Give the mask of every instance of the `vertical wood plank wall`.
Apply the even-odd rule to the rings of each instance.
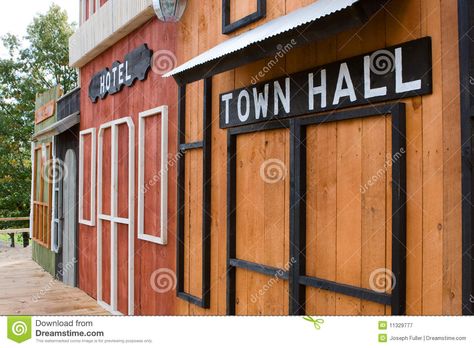
[[[219,129],[219,93],[250,85],[257,78],[263,81],[429,35],[433,43],[433,95],[404,99],[407,112],[407,315],[461,314],[461,171],[459,105],[457,93],[459,86],[457,35],[457,3],[451,0],[393,0],[366,25],[319,42],[291,50],[283,56],[257,62],[214,76],[212,96],[211,291],[210,309],[204,309],[177,298],[174,291],[159,293],[153,290],[153,272],[163,267],[175,270],[176,196],[176,168],[172,166],[169,172],[168,246],[163,246],[136,240],[135,271],[135,314],[222,315],[226,313],[226,239],[227,131]],[[390,268],[391,231],[388,227],[391,215],[391,190],[390,173],[365,196],[354,190],[384,163],[391,152],[390,117],[380,117],[308,128],[308,145],[318,150],[308,154],[308,176],[320,177],[316,182],[308,182],[308,204],[319,208],[308,212],[307,258],[316,261],[307,263],[307,274],[367,288],[371,271],[379,265]],[[177,25],[163,24],[154,19],[112,47],[81,69],[81,129],[97,127],[110,120],[131,115],[136,125],[139,112],[164,104],[169,105],[169,147],[171,156],[176,154],[177,114],[177,87],[174,81],[150,72],[148,79],[94,104],[86,96],[91,76],[116,60],[122,61],[126,53],[145,42],[153,51],[168,50],[176,55],[179,65],[230,37],[221,33],[221,0],[189,1],[183,18]],[[239,258],[281,268],[289,261],[289,177],[274,186],[261,181],[259,175],[261,162],[277,158],[289,168],[289,130],[274,130],[256,134],[240,135],[237,141],[237,254]],[[201,296],[202,149],[186,152],[185,241],[185,292]],[[243,314],[288,314],[288,283],[281,279],[260,298],[251,298],[270,281],[268,277],[238,268],[236,313]],[[391,308],[325,291],[307,288],[307,314],[389,314]],[[79,287],[96,297],[96,227],[79,226]],[[203,80],[187,86],[186,107],[186,143],[202,140]],[[233,36],[313,2],[309,0],[268,0],[266,19],[238,30]],[[236,19],[255,11],[254,1],[234,1],[231,7],[231,18]],[[347,252],[352,246],[349,240],[365,245],[354,256],[356,268],[350,266],[335,251]],[[355,203],[347,214],[339,214],[339,203],[355,198]],[[273,67],[262,77],[257,76],[270,61]],[[347,139],[357,139],[357,146]]]
[[[177,300],[174,291],[159,292],[160,288],[159,270],[175,269],[176,190],[176,164],[172,161],[177,145],[177,87],[172,79],[164,79],[158,74],[150,70],[146,81],[136,81],[132,88],[124,87],[120,93],[109,96],[93,105],[88,96],[88,85],[93,75],[116,61],[123,61],[128,52],[145,43],[155,52],[162,50],[161,59],[165,55],[172,59],[175,53],[176,27],[172,25],[165,25],[154,18],[106,51],[81,69],[81,130],[95,127],[97,131],[102,124],[112,120],[130,116],[135,124],[135,138],[138,143],[138,113],[163,105],[169,105],[169,146],[171,154],[169,159],[168,220],[169,239],[166,246],[140,240],[135,237],[135,314],[150,315],[158,313],[163,314],[174,314]],[[97,299],[97,238],[97,228],[79,224],[78,241],[79,275],[78,286],[92,296]],[[128,134],[127,129],[119,126],[119,155],[118,176],[119,216],[128,216],[127,196],[128,180],[128,158],[126,151],[128,144]],[[118,308],[122,313],[127,313],[127,254],[128,250],[127,229],[124,225],[118,227]],[[110,144],[111,140],[110,131],[105,130],[104,137],[103,177],[99,179],[103,188],[103,212],[110,215]],[[103,286],[102,297],[106,303],[110,303],[110,224],[102,222],[103,238]],[[159,210],[146,209],[145,213],[150,216],[145,222],[145,229],[150,232],[160,226],[154,223],[155,218],[159,220]],[[151,161],[147,166],[146,183],[160,173],[160,161]],[[150,146],[146,152],[152,157],[159,153],[159,146]],[[154,135],[160,133],[153,129],[148,135],[156,144],[161,140]],[[85,150],[84,163],[90,163],[89,147]],[[84,184],[84,191],[89,190],[89,181]],[[138,164],[135,160],[135,177],[137,177]],[[135,158],[138,158],[138,146],[135,145]],[[160,60],[160,54],[155,58]],[[86,199],[91,195],[86,193]],[[85,207],[90,207],[86,201]],[[135,217],[137,212],[135,203]]]
[[[457,38],[457,2],[446,0],[401,0],[392,2],[365,26],[316,43],[292,50],[283,58],[276,58],[277,63],[260,81],[266,80],[425,36],[431,36],[433,40],[433,69],[434,89],[432,95],[403,100],[407,108],[407,314],[461,314],[461,227],[459,103],[456,93],[459,83]],[[211,309],[204,310],[178,299],[178,314],[225,314],[226,278],[225,274],[226,240],[226,132],[218,127],[219,93],[253,84],[252,80],[271,60],[263,60],[213,77],[212,214]],[[229,37],[221,34],[221,1],[194,2],[190,1],[179,26],[178,41],[178,62],[183,63]],[[287,289],[273,289],[264,301],[253,303],[249,297],[270,279],[244,270],[237,270],[237,302],[236,309],[238,314],[287,314]],[[307,289],[307,310],[312,313],[331,314],[389,314],[389,308],[315,289]],[[255,237],[255,229],[261,232],[272,227],[260,216],[254,220],[247,212],[241,220],[241,235],[237,234],[237,254],[244,248],[254,261],[271,264],[269,257],[285,258],[285,255],[270,256],[263,245],[278,243],[281,237],[262,234],[262,246],[248,241]],[[391,231],[387,230],[387,235],[371,238],[358,256],[363,264],[361,271],[347,269],[348,277],[358,277],[360,286],[368,287],[369,271],[380,258],[386,257],[385,266],[390,267],[390,255],[385,256],[384,250],[390,250]],[[321,254],[319,264],[307,264],[308,272],[331,278],[343,271],[337,268],[337,255],[328,253],[340,239],[317,233],[307,237],[315,243],[314,249],[308,248],[309,255]],[[247,161],[261,162],[269,148],[279,148],[284,153],[290,145],[270,132],[260,134],[241,136],[242,152],[236,166]],[[380,187],[374,197],[367,197],[361,201],[359,211],[366,205],[382,199],[388,203],[385,212],[376,215],[363,213],[351,219],[340,215],[335,223],[340,224],[347,219],[349,225],[357,219],[363,219],[357,238],[365,239],[370,232],[371,224],[390,219],[390,176],[386,181],[387,189]],[[235,32],[233,36],[313,2],[312,0],[267,0],[267,18]],[[323,150],[331,151],[331,144],[337,139],[338,145],[348,147],[336,133],[336,125],[327,125],[314,131],[324,147],[318,152],[319,160],[328,163],[327,171],[336,166],[335,159]],[[276,200],[277,190],[269,194],[248,176],[237,177],[237,187],[244,191],[251,190],[261,206],[272,201],[271,207],[279,211],[279,207],[287,204],[280,198]],[[187,111],[187,125],[200,122],[202,118],[202,88],[197,83],[188,86]],[[233,2],[231,7],[232,19],[242,17],[254,11],[253,1]],[[364,159],[378,146],[377,139],[362,137],[360,152],[353,155]],[[190,261],[188,277],[190,285],[200,280],[200,266]],[[370,167],[358,168],[362,177],[375,168]],[[200,204],[191,202],[187,211],[200,210]],[[330,180],[342,180],[338,174],[324,176]],[[186,183],[187,187],[197,189],[191,177]],[[324,201],[326,210],[333,209],[332,202]],[[201,235],[199,226],[189,233]],[[197,170],[201,171],[201,161],[196,157]],[[186,137],[193,137],[192,128],[188,128]],[[253,176],[259,167],[251,164]],[[364,129],[366,121],[355,121]],[[383,250],[377,250],[382,242],[387,244]],[[376,128],[383,127],[383,121],[378,120]],[[191,249],[195,248],[198,255],[200,246],[196,243]],[[384,163],[384,154],[375,163]],[[386,138],[388,152],[392,141]],[[246,244],[239,247],[240,240],[247,240]],[[325,199],[316,195],[316,201]],[[341,248],[350,246],[337,244]],[[256,250],[249,249],[252,244]]]

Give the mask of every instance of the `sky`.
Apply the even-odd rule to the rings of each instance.
[[[23,37],[26,33],[26,28],[31,22],[37,13],[45,13],[51,4],[55,3],[67,11],[70,20],[78,23],[79,13],[79,0],[14,0],[12,1],[3,1],[4,3],[2,11],[0,11],[0,37],[8,33],[12,33]],[[3,45],[0,44],[0,56],[4,56],[5,52]]]

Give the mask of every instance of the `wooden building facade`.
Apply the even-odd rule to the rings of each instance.
[[[80,89],[76,89],[63,96],[62,86],[57,86],[37,96],[35,118],[35,130],[32,143],[32,182],[31,201],[30,234],[33,241],[33,259],[54,277],[72,286],[77,286],[77,234],[78,220],[77,216],[78,166],[78,134],[80,117],[79,108]]]
[[[474,313],[472,247],[471,160],[470,82],[467,78],[474,51],[464,36],[472,26],[473,8],[467,1],[433,0],[289,0],[189,1],[178,23],[165,23],[156,18],[151,0],[129,1],[81,1],[88,14],[70,42],[70,65],[80,68],[81,83],[79,169],[78,285],[113,313],[149,315],[273,315],[303,314],[336,315],[457,315]]]
[[[56,103],[63,93],[61,87],[56,87],[36,96],[35,125],[32,146],[32,175],[31,208],[30,225],[32,242],[33,258],[40,265],[48,272],[54,276],[57,272],[57,266],[60,261],[57,254],[51,249],[52,239],[53,193],[54,170],[53,157],[54,147],[52,135],[48,133],[48,129],[57,121],[57,110]]]

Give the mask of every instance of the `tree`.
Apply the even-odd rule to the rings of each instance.
[[[69,23],[67,13],[58,6],[53,4],[49,9],[47,13],[38,15],[27,28],[27,35],[22,39],[10,34],[2,38],[3,44],[8,52],[8,56],[0,61],[0,216],[8,217],[13,216],[29,216],[29,209],[31,177],[30,143],[34,128],[35,96],[60,83],[66,92],[74,88],[77,82],[77,75],[76,70],[68,66],[68,40],[75,30],[75,23]]]

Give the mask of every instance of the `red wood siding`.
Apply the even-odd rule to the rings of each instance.
[[[131,116],[135,126],[135,254],[135,314],[147,315],[156,314],[175,314],[176,298],[174,289],[164,293],[158,293],[153,290],[153,272],[163,268],[175,270],[175,243],[174,232],[176,228],[176,165],[170,165],[168,173],[169,178],[168,191],[168,230],[170,234],[168,244],[164,246],[137,239],[137,227],[138,159],[138,113],[163,105],[169,105],[169,147],[170,157],[174,157],[177,147],[177,86],[173,79],[165,79],[151,70],[146,81],[138,81],[130,88],[124,87],[122,91],[114,95],[110,95],[94,104],[88,99],[88,87],[92,76],[117,60],[123,61],[126,54],[145,42],[155,52],[161,50],[175,52],[176,34],[176,26],[162,23],[154,19],[145,25],[120,41],[81,69],[82,92],[81,99],[81,130],[94,127],[98,130],[100,125],[111,120]],[[95,298],[97,297],[97,272],[96,268],[97,256],[97,227],[80,225],[78,241],[79,245],[79,287]],[[126,126],[119,126],[118,207],[118,216],[127,217],[129,213],[127,204],[128,194],[128,131]],[[127,279],[128,263],[127,226],[118,226],[118,310],[127,314]],[[110,303],[110,225],[102,221],[103,255],[103,286],[102,297],[105,302]],[[146,178],[159,173],[159,146],[153,146],[160,143],[160,128],[147,133],[149,152],[146,157],[147,162]],[[110,214],[110,157],[104,151],[103,166],[102,184],[103,210],[104,214]],[[147,204],[145,211],[145,231],[153,231],[159,228],[159,200],[155,199],[156,192],[147,200],[155,200],[154,204]],[[104,149],[110,149],[110,130],[104,132]],[[85,151],[84,163],[90,160],[89,151]],[[148,122],[146,127],[155,127],[154,122]],[[106,1],[101,0],[101,5]],[[154,189],[159,189],[159,184]]]

